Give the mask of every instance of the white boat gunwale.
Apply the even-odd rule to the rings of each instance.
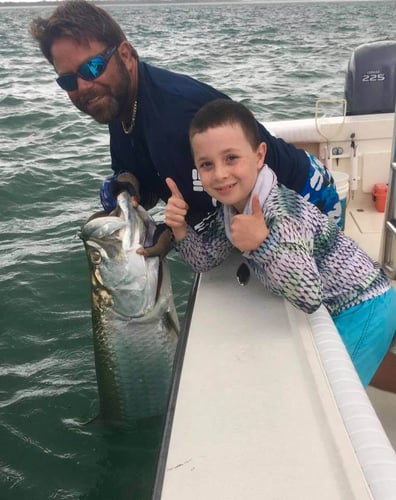
[[[186,312],[182,326],[180,330],[180,334],[174,361],[172,379],[167,410],[164,420],[161,445],[159,453],[155,480],[153,488],[152,500],[160,500],[161,496],[161,491],[164,478],[167,457],[172,429],[173,422],[181,376],[183,368],[184,359],[196,298],[201,276],[198,272],[194,278],[187,303]]]

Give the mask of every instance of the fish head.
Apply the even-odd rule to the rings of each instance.
[[[109,215],[102,213],[93,216],[84,224],[79,234],[84,243],[89,264],[94,305],[98,307],[111,307],[115,313],[130,317],[136,317],[143,316],[154,307],[157,294],[159,262],[159,257],[147,258],[137,253],[138,248],[147,245],[147,239],[151,238],[155,228],[155,223],[142,207],[134,208],[128,193],[122,191],[117,198],[117,208]]]

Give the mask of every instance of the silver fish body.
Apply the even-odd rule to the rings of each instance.
[[[113,425],[127,426],[138,419],[161,415],[166,409],[179,330],[179,325],[173,299],[171,280],[166,260],[155,257],[146,258],[135,251],[140,247],[150,245],[156,223],[142,207],[133,208],[128,193],[122,192],[117,199],[117,210],[110,215],[92,218],[83,227],[80,234],[85,246],[90,270],[92,297],[92,314],[95,360],[100,406],[100,418]]]

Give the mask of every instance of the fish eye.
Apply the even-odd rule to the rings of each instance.
[[[92,249],[90,253],[90,259],[92,263],[92,264],[97,265],[101,263],[102,258],[101,253],[96,249]]]

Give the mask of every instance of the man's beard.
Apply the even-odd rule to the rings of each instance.
[[[126,108],[132,105],[130,97],[132,90],[131,78],[124,64],[116,58],[119,72],[117,82],[113,88],[99,83],[91,90],[79,95],[77,99],[73,99],[73,102],[78,109],[91,116],[98,122],[102,124],[107,124],[116,120],[120,120],[125,113]],[[99,102],[95,105],[94,99],[99,98]]]

